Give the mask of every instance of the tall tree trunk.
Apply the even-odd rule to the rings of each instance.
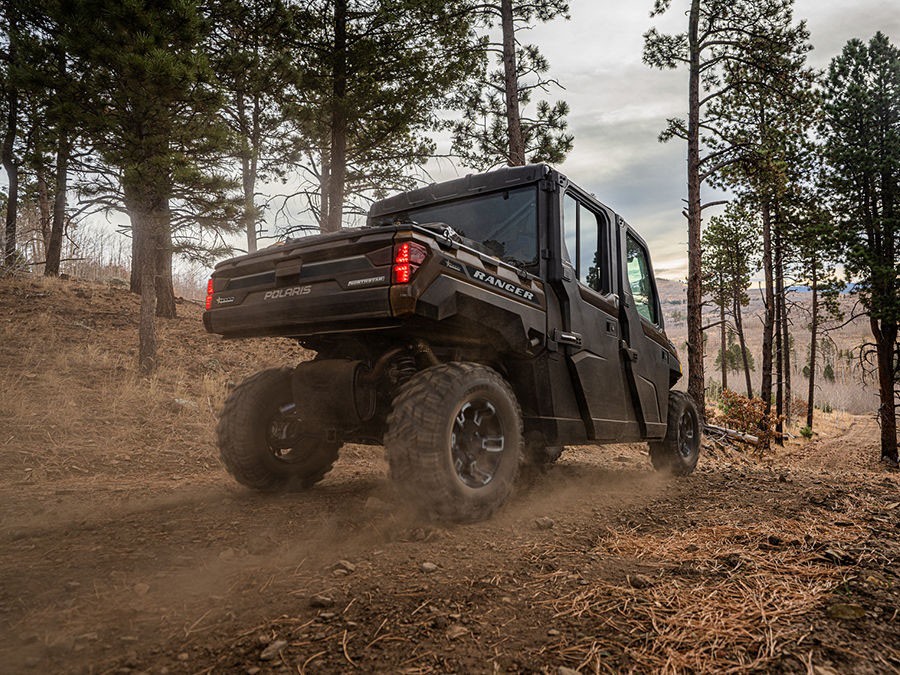
[[[140,267],[140,276],[141,294],[139,328],[139,368],[142,374],[150,374],[157,368],[156,306],[157,299],[156,290],[156,270],[155,257],[149,249],[141,256]],[[153,248],[157,242],[153,232],[155,228],[152,216],[145,213],[137,220],[132,219],[132,227],[144,230],[146,235],[143,239],[149,247]]]
[[[38,192],[38,203],[40,219],[41,241],[43,248],[42,252],[39,254],[40,258],[45,260],[49,246],[51,231],[51,223],[52,217],[51,213],[49,189],[45,173],[46,169],[41,163],[36,170],[36,177]]]
[[[775,366],[776,378],[775,382],[776,390],[776,423],[775,428],[777,445],[783,445],[783,426],[782,419],[784,408],[784,385],[783,373],[784,361],[783,304],[784,289],[783,284],[783,244],[779,225],[774,228],[775,286]]]
[[[728,382],[727,375],[728,371],[727,354],[727,330],[725,318],[725,297],[724,290],[720,284],[720,332],[721,346],[720,350],[721,368],[721,382],[723,391],[728,388]]]
[[[817,272],[815,263],[814,262],[812,274],[812,299],[810,333],[810,350],[809,373],[807,404],[806,425],[811,431],[813,427],[815,396],[816,356],[818,333],[818,303]]]
[[[247,239],[247,252],[251,253],[257,251],[255,192],[255,174],[251,167],[251,162],[249,142],[245,136],[241,138],[241,171],[243,195],[243,210],[242,217]]]
[[[146,250],[148,250],[148,244],[144,241],[146,237],[145,228],[135,226],[135,221],[132,217],[131,240],[131,259],[130,282],[130,292],[140,295],[142,295],[143,257]]]
[[[159,199],[154,199],[150,187],[145,184],[139,176],[130,175],[127,171],[123,183],[125,204],[131,223],[133,235],[133,242],[139,242],[144,249],[139,251],[139,263],[133,262],[133,275],[136,266],[140,289],[139,341],[138,362],[139,369],[142,374],[150,374],[156,369],[157,361],[156,308],[157,296],[156,292],[157,260],[155,253],[159,243],[156,208]]]
[[[6,129],[1,150],[2,162],[8,181],[7,208],[5,222],[4,262],[8,266],[15,264],[16,256],[18,194],[18,165],[14,153],[14,147],[17,131],[19,97],[16,86],[8,77],[7,87],[5,92],[7,109]],[[18,17],[12,3],[8,3],[6,9],[8,32],[8,64],[17,63]]]
[[[743,326],[741,304],[739,296],[736,294],[733,299],[734,307],[733,313],[735,321],[735,326],[738,337],[741,354],[747,394],[747,398],[752,398],[753,394],[748,355],[744,333]]]
[[[238,97],[237,106],[238,116],[241,121],[241,148],[240,153],[243,202],[243,210],[242,217],[247,239],[247,252],[251,253],[257,251],[257,235],[256,231],[258,212],[255,203],[255,186],[257,178],[258,158],[258,96],[254,106],[254,111],[248,124],[245,98],[242,92]]]
[[[705,417],[704,349],[702,327],[701,219],[700,169],[700,123],[699,119],[700,57],[699,28],[700,0],[692,0],[689,18],[689,93],[687,170],[688,190],[688,271],[687,304],[688,344],[688,393],[694,399],[701,416]]]
[[[505,98],[509,152],[508,162],[509,166],[524,166],[526,162],[524,140],[522,129],[519,106],[518,77],[516,58],[515,28],[513,18],[512,0],[500,0],[503,54]]]
[[[790,424],[792,417],[792,413],[791,406],[792,402],[791,369],[791,348],[792,350],[790,331],[790,325],[788,313],[788,306],[786,300],[786,291],[782,289],[781,301],[782,305],[781,313],[782,323],[782,335],[784,352],[783,363],[784,399],[784,415],[786,423]]]
[[[772,238],[771,215],[768,201],[764,198],[761,205],[761,213],[763,225],[763,267],[765,283],[765,292],[764,296],[765,306],[763,329],[761,377],[760,395],[765,404],[765,413],[767,418],[771,416],[772,400],[772,390],[773,340],[775,303],[772,252]],[[768,438],[762,442],[762,449],[768,449]]]
[[[879,412],[879,421],[881,428],[881,457],[894,463],[898,463],[897,422],[896,418],[895,381],[896,344],[898,335],[898,324],[885,321],[880,321],[870,316],[870,324],[876,344],[880,401]]]
[[[328,219],[328,187],[330,180],[330,155],[326,148],[320,153],[321,161],[321,174],[319,178],[319,188],[320,202],[319,223],[320,229],[324,230],[324,225]]]
[[[173,263],[173,245],[171,229],[171,213],[167,198],[159,204],[156,212],[155,235],[157,243],[155,248],[156,270],[155,286],[156,298],[156,316],[164,318],[176,318],[176,307],[173,283],[172,267]]]
[[[330,171],[327,194],[328,209],[322,224],[322,229],[325,233],[338,231],[342,226],[343,203],[346,175],[347,121],[345,102],[347,84],[347,0],[336,0],[334,8],[334,25],[335,47],[333,55],[333,81],[331,115]]]
[[[68,169],[71,148],[68,133],[64,126],[60,126],[58,130],[54,205],[50,237],[44,272],[45,276],[58,276],[60,268],[60,261],[62,253],[62,243],[65,227]]]
[[[898,462],[898,449],[896,404],[897,388],[900,383],[900,346],[897,342],[898,336],[897,314],[895,310],[880,322],[870,316],[870,322],[876,342],[880,400],[879,413],[881,429],[881,457],[897,466]],[[897,165],[896,156],[890,167],[887,162],[882,162],[881,176],[882,226],[880,260],[882,268],[874,279],[880,301],[877,306],[883,309],[894,307],[900,294],[900,282],[896,273],[900,248],[896,239],[898,232],[897,194],[895,190],[898,183],[896,173]]]

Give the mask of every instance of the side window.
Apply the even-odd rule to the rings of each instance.
[[[647,254],[643,247],[628,233],[627,238],[627,275],[630,288],[638,311],[641,316],[652,323],[658,324],[657,307],[657,302],[651,278]]]
[[[578,203],[569,194],[565,194],[563,204],[563,244],[562,248],[563,260],[570,263],[577,258],[577,233]]]
[[[601,264],[603,247],[602,243],[603,237],[602,221],[597,215],[581,206],[580,215],[580,256],[578,270],[580,282],[593,290],[600,292],[608,292],[608,288],[604,281],[606,277],[606,271]]]
[[[563,224],[564,240],[563,253],[564,261],[573,262],[580,283],[598,292],[605,293],[610,291],[609,272],[603,263],[606,238],[606,221],[604,217],[593,212],[570,195],[565,194],[563,204]]]

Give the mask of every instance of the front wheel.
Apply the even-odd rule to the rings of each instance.
[[[487,518],[506,501],[511,492],[518,473],[523,450],[522,422],[520,409],[511,388],[497,372],[485,366],[471,363],[448,363],[429,368],[414,375],[403,387],[395,399],[388,421],[385,443],[392,476],[399,488],[433,517],[451,522],[473,522]]]
[[[669,397],[667,432],[663,441],[653,441],[649,443],[650,456],[653,467],[658,471],[684,476],[692,473],[698,464],[701,440],[699,418],[695,404],[692,398],[683,392],[671,391]]]
[[[238,385],[229,396],[222,411],[217,429],[218,442],[223,463],[236,480],[247,487],[263,491],[297,490],[308,488],[323,478],[337,458],[340,444],[333,441],[327,441],[314,433],[315,421],[304,421],[293,400],[290,369],[269,369],[257,373]]]

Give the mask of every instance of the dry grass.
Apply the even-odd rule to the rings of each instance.
[[[554,620],[569,619],[595,626],[594,632],[604,634],[601,640],[593,636],[571,641],[564,638],[550,648],[575,669],[599,672],[614,672],[603,663],[612,652],[637,672],[746,672],[763,668],[789,646],[794,653],[808,635],[808,613],[822,603],[824,597],[840,585],[848,569],[835,566],[830,557],[840,555],[838,546],[858,543],[865,537],[861,526],[840,527],[783,518],[764,527],[727,524],[704,527],[677,533],[644,534],[634,531],[611,531],[594,553],[634,561],[656,571],[655,576],[628,577],[623,584],[598,579],[578,590],[560,594],[554,587],[554,576],[532,580],[531,585],[555,613]]]
[[[179,305],[179,318],[159,321],[160,365],[154,376],[145,379],[136,373],[137,328],[137,298],[123,291],[99,284],[33,277],[26,280],[6,279],[0,281],[0,311],[16,318],[0,322],[0,389],[4,392],[4,405],[0,411],[1,443],[5,480],[19,481],[79,474],[138,474],[154,470],[162,454],[184,472],[208,468],[217,461],[213,438],[217,415],[230,384],[260,369],[307,358],[307,353],[289,340],[248,340],[224,345],[219,338],[201,332],[199,307],[189,303]]]

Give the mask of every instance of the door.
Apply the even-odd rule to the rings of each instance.
[[[621,336],[618,296],[614,293],[616,257],[612,255],[614,236],[611,220],[606,211],[570,186],[562,198],[562,240],[563,288],[568,300],[569,316],[565,318],[566,331],[559,331],[557,341],[564,345],[571,372],[579,394],[589,437],[598,440],[623,440],[638,434],[636,414],[630,400],[619,351]]]
[[[639,406],[638,413],[643,425],[642,435],[649,438],[662,438],[665,434],[666,428],[671,355],[662,328],[661,308],[646,244],[618,218],[619,249],[622,255],[619,267],[621,271],[622,306],[620,316],[623,326],[623,351],[629,387],[633,398]]]

